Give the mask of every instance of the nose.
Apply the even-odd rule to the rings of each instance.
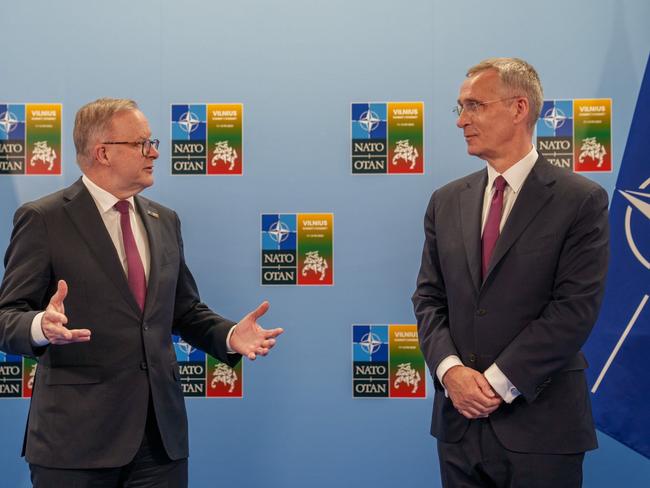
[[[466,110],[463,110],[456,120],[456,124],[458,128],[463,128],[469,124],[469,119]]]
[[[158,158],[160,154],[158,149],[157,149],[152,145],[150,148],[148,156],[149,158],[154,160]]]

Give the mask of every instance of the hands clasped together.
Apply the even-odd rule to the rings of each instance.
[[[454,366],[447,371],[443,378],[443,383],[454,406],[463,416],[469,419],[473,419],[486,417],[496,410],[501,404],[503,400],[493,389],[485,377],[479,372],[473,369],[463,366]]]

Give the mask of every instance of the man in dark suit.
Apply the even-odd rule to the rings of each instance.
[[[433,193],[425,217],[425,242],[417,285],[413,299],[421,348],[434,379],[435,393],[431,432],[437,439],[442,480],[445,487],[580,487],[584,452],[597,447],[584,371],[587,364],[580,350],[596,320],[603,293],[608,257],[607,192],[590,180],[550,165],[530,143],[543,98],[540,81],[533,67],[518,58],[490,58],[471,68],[461,87],[456,112],[470,154],[487,161],[487,168],[445,185]]]
[[[39,358],[23,449],[35,487],[70,487],[187,486],[188,433],[185,406],[171,333],[179,334],[186,342],[233,366],[244,354],[251,359],[268,353],[282,329],[264,330],[256,321],[269,308],[266,301],[236,324],[217,315],[201,302],[195,282],[185,262],[179,220],[175,212],[136,194],[153,184],[153,164],[158,155],[158,140],[152,140],[148,121],[132,100],[101,99],[81,107],[75,119],[74,140],[83,177],[68,188],[25,205],[16,212],[11,240],[5,259],[5,273],[0,292],[0,350]]]

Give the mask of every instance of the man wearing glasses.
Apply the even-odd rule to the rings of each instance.
[[[84,175],[70,187],[19,208],[14,219],[14,229],[5,259],[5,273],[0,292],[0,350],[39,358],[23,451],[30,466],[32,482],[37,487],[68,487],[187,486],[188,433],[184,400],[171,336],[174,332],[192,345],[233,366],[244,355],[251,359],[268,353],[282,329],[265,330],[256,322],[269,308],[266,301],[237,324],[219,316],[201,302],[194,279],[185,263],[179,220],[175,212],[137,194],[153,184],[153,173],[159,141],[152,138],[147,119],[132,100],[100,99],[83,106],[76,115],[74,135],[78,163]]]
[[[496,487],[555,488],[581,486],[584,452],[597,447],[584,371],[587,364],[580,350],[594,324],[601,303],[608,260],[608,199],[605,190],[590,180],[550,165],[536,150],[531,141],[543,100],[541,83],[533,67],[517,58],[490,58],[471,68],[463,82],[455,111],[470,154],[486,161],[487,167],[434,191],[425,216],[425,243],[413,303],[418,322],[420,346],[434,379],[435,393],[431,433],[436,437],[443,487]]]

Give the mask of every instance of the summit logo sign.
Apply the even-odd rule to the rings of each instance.
[[[424,358],[420,352],[416,325],[402,325],[393,324],[389,325],[352,325],[353,387],[353,397],[400,398],[426,398],[426,374]]]
[[[172,174],[177,175],[187,174],[204,175],[243,175],[243,105],[239,103],[227,104],[171,104],[171,156]]]
[[[0,174],[17,175],[61,175],[62,171],[61,154],[61,120],[62,104],[38,104],[34,103],[18,104],[0,104]]]
[[[379,102],[375,103],[351,103],[352,174],[424,174],[424,155],[423,132],[424,106],[423,102]]]
[[[612,103],[611,99],[575,99],[573,100],[550,100],[544,101],[540,115],[536,125],[537,139],[537,149],[552,165],[575,172],[612,172],[611,109]]]
[[[261,214],[261,285],[333,285],[333,213],[284,213],[282,214]]]

